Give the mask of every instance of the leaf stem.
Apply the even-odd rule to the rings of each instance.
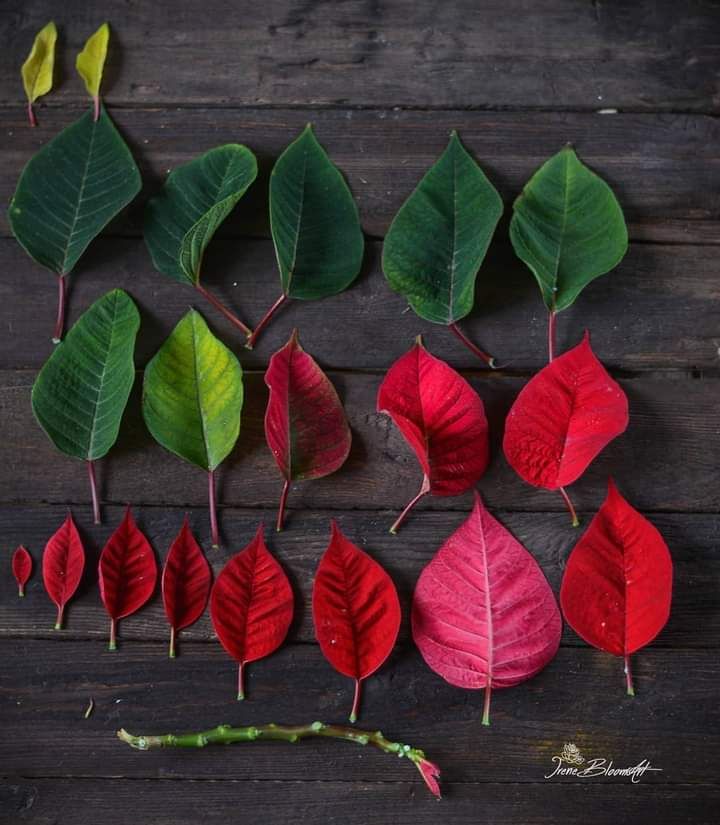
[[[115,651],[117,648],[116,625],[116,620],[113,618],[111,618],[110,629],[110,634],[108,648],[109,651]]]
[[[246,335],[252,335],[252,330],[244,323],[214,295],[207,290],[198,282],[194,288],[231,323]]]
[[[290,480],[286,479],[284,482],[280,499],[276,527],[276,532],[281,532],[283,528],[285,509],[290,486]]]
[[[169,658],[176,658],[175,639],[176,635],[174,626],[171,626],[170,630],[170,634],[169,647],[168,654]]]
[[[626,678],[626,685],[627,695],[631,696],[635,696],[635,693],[631,668],[630,659],[630,655],[626,654],[624,658],[624,671]]]
[[[238,666],[238,677],[237,696],[237,700],[240,701],[244,700],[245,696],[244,685],[244,662],[240,662]]]
[[[24,589],[24,585],[19,583],[18,588],[18,595],[19,597],[23,597],[25,596]]]
[[[550,364],[554,360],[555,354],[555,345],[556,319],[557,313],[553,310],[549,310],[548,319],[548,359]]]
[[[56,620],[54,627],[54,630],[60,630],[62,629],[64,614],[64,605],[60,605],[58,609]]]
[[[209,508],[211,532],[212,549],[219,549],[219,536],[216,503],[216,492],[215,485],[214,470],[208,470],[208,486]]]
[[[354,696],[349,721],[354,724],[357,721],[359,709],[361,690],[361,680],[356,677],[355,682]]]
[[[410,511],[420,499],[430,491],[430,484],[428,476],[425,475],[419,492],[406,506],[390,528],[389,532],[394,535],[396,534],[400,526]]]
[[[245,345],[247,349],[253,349],[253,348],[260,333],[265,327],[279,308],[288,300],[288,296],[284,292],[268,310],[252,332],[248,334],[248,338]]]
[[[101,518],[99,501],[97,491],[97,487],[94,461],[89,460],[85,463],[87,464],[88,476],[90,485],[93,511],[94,520],[94,524],[97,525],[101,524]]]
[[[53,344],[59,344],[62,338],[64,329],[65,310],[66,304],[66,286],[65,275],[60,274],[58,277],[58,303],[55,330],[52,340]]]
[[[93,97],[93,109],[94,113],[93,117],[95,123],[100,119],[100,98],[98,94]]]
[[[37,127],[38,123],[35,115],[34,108],[32,102],[28,101],[27,106],[27,110],[29,121],[31,127]]]
[[[563,487],[558,487],[559,491],[564,500],[572,518],[572,526],[576,528],[580,526],[580,522],[572,502],[569,496],[566,491]]]
[[[466,347],[478,357],[491,369],[496,369],[496,365],[495,358],[486,353],[474,344],[461,330],[456,323],[453,323],[448,326],[452,331]]]
[[[491,694],[491,690],[492,690],[490,681],[488,681],[485,687],[484,702],[483,708],[482,725],[486,726],[490,726],[490,712]]]

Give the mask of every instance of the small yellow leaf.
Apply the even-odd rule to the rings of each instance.
[[[48,93],[52,87],[55,46],[57,35],[55,23],[51,21],[44,28],[40,30],[36,36],[30,53],[23,65],[21,71],[24,87],[29,103],[33,103],[37,98]]]
[[[87,90],[94,100],[98,99],[103,70],[107,54],[109,35],[109,27],[107,23],[103,23],[99,28],[87,41],[83,49],[77,57],[76,66],[78,72],[84,80]]]

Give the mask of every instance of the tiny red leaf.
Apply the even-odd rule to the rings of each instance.
[[[59,631],[62,627],[65,606],[76,591],[83,573],[85,561],[85,553],[83,545],[72,516],[69,513],[64,522],[48,542],[43,553],[43,580],[46,591],[58,608],[55,629]]]
[[[414,346],[390,368],[378,391],[377,411],[389,414],[415,452],[424,474],[423,482],[419,494],[410,502],[391,529],[394,534],[408,512],[420,498],[428,492],[440,496],[458,495],[471,488],[482,476],[488,464],[488,428],[483,403],[473,388],[445,362],[429,354],[419,339]]]
[[[624,499],[610,479],[607,498],[570,555],[565,570],[561,587],[560,599],[565,619],[578,635],[594,647],[624,658],[628,694],[634,694],[629,662],[630,655],[650,643],[664,627],[669,616],[672,592],[672,561],[668,548],[659,531]]]
[[[265,418],[265,432],[268,445],[285,480],[278,514],[277,529],[282,530],[285,504],[291,480],[314,479],[331,474],[341,467],[349,455],[351,443],[351,433],[342,405],[333,385],[314,360],[299,344],[297,330],[294,331],[288,343],[273,355],[265,375],[265,382],[270,391]]]
[[[313,587],[312,604],[315,632],[323,654],[337,671],[355,680],[355,694],[350,721],[356,721],[360,694],[360,682],[376,671],[391,653],[399,632],[401,613],[397,592],[392,580],[383,567],[347,539],[332,521],[330,542],[318,566]]]
[[[238,699],[244,699],[244,666],[248,663],[264,658],[276,650],[286,637],[293,615],[293,593],[287,577],[282,568],[265,546],[262,524],[250,544],[228,562],[219,575],[212,589],[210,609],[214,629],[222,646],[238,663]]]
[[[116,625],[119,620],[132,614],[145,604],[151,597],[155,589],[157,578],[157,563],[152,549],[147,539],[137,526],[129,506],[121,523],[109,539],[101,553],[98,570],[100,593],[101,599],[111,620],[109,650],[116,650]]]
[[[564,488],[579,478],[591,462],[611,440],[623,433],[628,424],[628,401],[622,389],[610,376],[593,353],[587,331],[580,344],[555,359],[534,376],[520,392],[506,419],[503,447],[508,462],[522,478],[530,484],[552,490],[560,489],[564,496]]]
[[[412,611],[413,638],[428,666],[452,685],[472,689],[485,688],[483,724],[489,724],[490,689],[512,687],[534,676],[554,658],[560,643],[562,623],[555,597],[542,571],[530,553],[489,513],[476,492],[475,505],[470,516],[446,542],[422,572],[415,589]]]
[[[205,609],[210,591],[212,577],[210,567],[199,545],[193,535],[186,515],[180,531],[170,547],[163,570],[161,583],[163,600],[166,615],[171,628],[169,654],[171,658],[175,658],[175,639],[177,632],[197,621]]]
[[[21,545],[15,551],[12,557],[12,571],[18,585],[18,597],[24,597],[24,587],[31,575],[32,569],[32,558],[26,548]]]

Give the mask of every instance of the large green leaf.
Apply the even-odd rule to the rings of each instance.
[[[37,153],[26,165],[9,208],[9,219],[12,230],[18,241],[37,262],[60,275],[69,274],[89,244],[112,218],[136,196],[141,186],[140,174],[129,150],[103,107],[99,119],[94,122],[91,110],[64,130]]]
[[[182,282],[198,285],[203,254],[218,227],[225,220],[257,175],[256,158],[250,150],[240,144],[228,144],[213,149],[175,170],[169,175],[161,193],[149,201],[145,214],[144,235],[155,267],[161,272]]]
[[[163,447],[205,470],[214,470],[232,450],[239,435],[241,410],[243,401],[242,370],[235,355],[211,333],[201,315],[191,309],[178,324],[146,368],[143,389],[143,415],[151,434]]]
[[[383,251],[383,270],[393,290],[405,296],[416,313],[430,322],[450,325],[467,315],[473,308],[476,277],[503,209],[502,199],[478,165],[463,147],[454,131],[447,147],[397,213],[386,236]]]
[[[361,268],[364,244],[357,207],[342,175],[315,138],[309,124],[298,138],[290,144],[276,162],[271,175],[269,193],[271,230],[280,273],[283,292],[287,297],[309,300],[321,298],[341,292],[356,278]]]
[[[628,244],[627,230],[621,208],[610,187],[579,160],[573,149],[568,145],[545,163],[531,178],[513,205],[514,213],[510,227],[510,236],[515,252],[527,265],[536,277],[548,309],[555,312],[568,308],[588,283],[616,266],[626,253]]]
[[[37,420],[58,449],[69,456],[92,461],[105,455],[116,441],[122,417],[135,377],[133,354],[140,318],[134,302],[123,290],[115,289],[96,301],[77,321],[61,344],[55,349],[37,377],[32,392],[32,407]]]

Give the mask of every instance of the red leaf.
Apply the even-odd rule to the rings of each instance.
[[[134,613],[149,600],[155,589],[157,578],[157,565],[153,551],[147,539],[137,526],[128,506],[122,522],[106,543],[100,556],[98,573],[101,599],[111,620],[109,650],[116,650],[116,627],[117,621]]]
[[[503,446],[507,461],[523,479],[533,485],[552,490],[560,489],[570,509],[575,527],[579,522],[563,488],[579,478],[590,463],[608,443],[626,429],[628,422],[628,402],[623,390],[610,376],[594,354],[590,346],[589,335],[587,331],[580,344],[554,360],[533,377],[520,392],[507,417]]]
[[[486,688],[482,724],[489,724],[490,689],[511,687],[533,677],[554,658],[560,643],[562,622],[554,595],[539,566],[531,555],[487,510],[477,493],[472,514],[445,543],[422,572],[415,589],[412,612],[413,638],[428,666],[452,685],[472,689]]]
[[[32,558],[26,548],[21,545],[15,551],[12,557],[12,571],[18,585],[18,597],[24,597],[24,587],[30,577],[32,570]]]
[[[654,639],[668,621],[672,590],[672,561],[666,544],[657,529],[624,499],[610,479],[607,498],[569,557],[562,580],[560,599],[565,619],[578,635],[594,647],[624,658],[628,694],[634,695],[629,657]]]
[[[81,539],[71,515],[69,513],[62,525],[47,543],[43,556],[43,580],[46,591],[58,608],[55,629],[59,631],[62,627],[65,606],[77,589],[83,573],[85,561],[85,552]]]
[[[379,388],[377,410],[389,414],[415,452],[424,474],[420,492],[408,505],[389,531],[394,534],[405,516],[421,497],[429,492],[439,496],[457,495],[471,488],[482,476],[487,466],[489,453],[487,422],[482,401],[470,385],[445,362],[429,354],[418,338],[414,347],[391,367]]]
[[[238,699],[244,699],[244,664],[264,658],[276,650],[286,637],[293,615],[293,593],[289,582],[282,568],[266,547],[263,536],[263,527],[261,524],[251,543],[228,562],[219,575],[212,590],[210,610],[214,629],[222,646],[238,663]]]
[[[312,357],[305,352],[299,344],[295,329],[288,343],[273,355],[265,375],[265,382],[270,391],[265,418],[265,432],[268,445],[285,480],[281,497],[276,530],[281,530],[290,482],[294,480],[319,478],[335,472],[347,459],[351,444],[351,433],[342,405],[334,387]]]
[[[205,610],[211,586],[211,571],[207,561],[191,530],[186,516],[180,531],[170,547],[163,570],[161,583],[163,600],[166,615],[171,628],[169,654],[171,658],[175,658],[175,642],[176,632],[195,623]]]
[[[388,657],[397,639],[401,617],[399,601],[396,589],[389,575],[378,563],[348,540],[332,521],[330,542],[318,566],[313,587],[312,605],[315,630],[322,652],[335,669],[345,676],[355,679],[355,694],[350,720],[356,722],[360,693],[360,682],[376,671]]]

